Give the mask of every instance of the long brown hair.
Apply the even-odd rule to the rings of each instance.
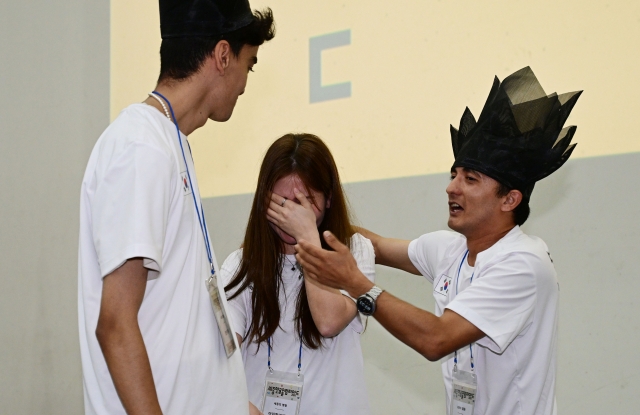
[[[267,151],[261,166],[257,187],[250,214],[243,245],[242,260],[234,277],[226,287],[225,292],[240,286],[229,299],[233,298],[249,287],[253,286],[251,298],[253,317],[247,332],[244,337],[259,344],[270,338],[279,326],[281,312],[278,299],[279,291],[282,283],[281,274],[284,257],[284,243],[269,225],[267,214],[271,193],[277,180],[292,174],[297,175],[309,191],[314,190],[322,193],[331,202],[318,229],[320,233],[328,229],[343,243],[349,246],[351,236],[355,233],[335,162],[328,148],[320,138],[311,134],[287,134],[274,142]],[[311,314],[303,281],[296,302],[295,327],[307,348],[316,349],[322,345],[323,338],[315,324]],[[330,249],[326,244],[321,237],[323,248]]]

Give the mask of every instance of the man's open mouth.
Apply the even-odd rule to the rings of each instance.
[[[461,211],[464,210],[458,203],[453,202],[449,202],[449,207],[450,213],[456,213]]]

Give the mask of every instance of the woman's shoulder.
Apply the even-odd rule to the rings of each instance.
[[[351,245],[350,249],[354,257],[375,257],[374,250],[372,243],[370,240],[359,233],[354,233],[351,238]]]
[[[236,250],[229,254],[223,263],[220,269],[220,275],[225,286],[233,279],[241,263],[242,259],[242,254],[243,250],[241,248]]]

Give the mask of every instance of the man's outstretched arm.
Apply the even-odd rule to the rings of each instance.
[[[117,392],[127,413],[131,415],[162,415],[159,403],[148,357],[138,323],[138,313],[144,296],[147,280],[147,269],[143,267],[143,261],[140,257],[128,260],[119,268],[104,278],[100,312],[96,330],[96,334]]]
[[[365,237],[371,240],[375,253],[375,260],[377,264],[383,265],[403,270],[416,275],[421,275],[411,261],[408,254],[409,240],[396,239],[392,238],[386,238],[360,227],[356,227],[357,231]]]
[[[393,335],[431,361],[438,360],[456,350],[482,338],[486,335],[470,322],[448,308],[440,318],[395,297],[384,291],[378,298],[374,317]],[[329,232],[325,232],[323,236],[327,242],[335,251],[324,250],[302,240],[296,246],[298,259],[307,273],[324,284],[336,288],[346,290],[354,299],[367,292],[374,285],[358,269],[348,248],[342,244]]]

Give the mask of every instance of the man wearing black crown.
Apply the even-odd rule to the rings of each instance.
[[[576,126],[562,128],[581,92],[547,96],[529,67],[513,73],[501,83],[496,78],[488,99],[477,122],[467,107],[458,130],[451,127],[452,143],[455,160],[451,169],[451,181],[447,188],[449,211],[449,227],[457,232],[441,231],[426,234],[413,241],[385,238],[365,230],[360,231],[373,242],[377,263],[394,267],[416,274],[421,274],[433,283],[436,306],[435,314],[416,308],[375,286],[359,272],[348,250],[329,233],[323,236],[336,252],[319,249],[303,241],[299,241],[298,256],[307,275],[312,275],[324,284],[345,290],[358,301],[358,309],[365,314],[372,315],[393,335],[432,361],[441,360],[447,396],[448,414],[503,415],[550,415],[556,413],[555,392],[558,304],[558,285],[555,271],[546,244],[538,238],[524,234],[520,228],[529,215],[529,201],[535,182],[553,173],[568,159],[575,145],[570,145]]]
[[[82,184],[79,256],[79,317],[86,414],[246,414],[249,410],[242,360],[226,316],[226,302],[217,280],[217,264],[211,248],[187,136],[208,120],[227,121],[231,115],[238,97],[245,89],[248,73],[257,62],[258,47],[275,36],[272,10],[251,12],[248,0],[160,0],[161,35],[161,72],[156,88],[144,102],[124,109],[98,140],[91,155]]]

